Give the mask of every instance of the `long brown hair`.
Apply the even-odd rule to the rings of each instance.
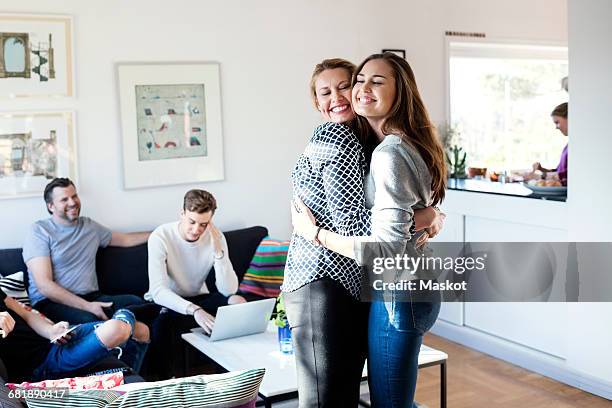
[[[388,116],[382,126],[382,131],[385,135],[400,132],[400,136],[408,143],[415,147],[428,167],[432,178],[432,192],[433,206],[439,203],[444,199],[447,182],[447,169],[444,157],[444,151],[418,90],[415,77],[412,69],[406,60],[392,53],[387,52],[382,54],[373,54],[366,58],[357,68],[354,72],[352,82],[354,87],[358,75],[367,62],[377,59],[382,59],[391,67],[394,73],[396,88],[396,98]],[[362,141],[366,144],[374,137],[372,129],[364,118],[359,117],[357,125]]]

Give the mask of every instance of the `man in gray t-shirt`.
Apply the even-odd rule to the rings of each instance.
[[[55,283],[75,294],[84,295],[99,290],[95,267],[95,259],[98,248],[108,246],[111,241],[112,233],[109,229],[86,217],[79,217],[73,225],[66,225],[58,223],[52,217],[34,222],[23,246],[23,257],[26,262],[38,257],[50,257],[53,273],[53,279]],[[38,290],[35,280],[30,277],[29,288],[29,298],[34,305],[47,297]]]
[[[29,281],[29,293],[33,306],[55,321],[68,321],[73,324],[102,320],[106,320],[117,309],[134,304],[145,303],[140,297],[132,295],[118,295],[110,296],[99,293],[95,264],[97,249],[108,245],[129,247],[147,242],[149,232],[127,234],[114,232],[87,217],[80,217],[81,203],[74,185],[68,178],[56,178],[45,187],[44,198],[51,217],[33,224],[23,247],[23,259],[28,267]]]

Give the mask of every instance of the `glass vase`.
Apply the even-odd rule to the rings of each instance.
[[[284,327],[278,327],[278,339],[279,343],[280,351],[285,354],[293,354],[292,338],[291,334],[291,330],[287,322]]]

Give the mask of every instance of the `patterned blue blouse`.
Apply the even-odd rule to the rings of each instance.
[[[364,178],[367,166],[363,150],[353,131],[346,125],[328,122],[317,127],[303,154],[299,158],[292,173],[293,197],[300,197],[316,218],[318,226],[345,236],[364,236],[370,233],[371,211],[365,207],[364,188]],[[321,246],[317,246],[294,234],[291,240],[284,276],[283,291],[290,292],[323,277],[329,277],[339,282],[354,298],[359,298],[361,279],[360,268],[354,260],[340,255]]]

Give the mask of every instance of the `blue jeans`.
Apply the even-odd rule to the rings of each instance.
[[[410,408],[414,406],[414,397],[416,388],[418,365],[418,357],[423,338],[423,334],[429,330],[436,321],[440,308],[439,294],[432,293],[428,302],[413,302],[409,298],[404,301],[393,300],[389,301],[374,301],[371,305],[368,335],[368,370],[370,394],[372,406],[376,408]]]
[[[100,340],[95,332],[96,327],[104,322],[91,322],[82,324],[72,332],[72,336],[67,344],[53,344],[44,362],[34,370],[34,380],[61,378],[64,373],[73,372],[96,362],[110,354],[112,350],[107,348]],[[131,339],[122,345],[122,360],[136,370],[140,368],[148,344],[139,343]],[[125,309],[121,309],[114,314],[112,319],[121,320],[131,325],[133,331],[135,320],[133,313]]]

